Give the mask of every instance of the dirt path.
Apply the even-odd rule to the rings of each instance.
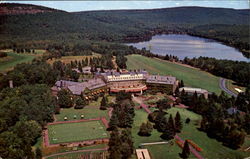
[[[152,110],[148,109],[148,106],[144,104],[142,100],[141,100],[136,97],[134,97],[133,100],[134,101],[140,104],[143,109],[149,114],[152,112],[150,111]],[[204,159],[195,149],[190,146],[190,151],[199,159]],[[175,135],[175,139],[176,139],[183,143],[185,141],[178,136],[179,135]]]
[[[108,147],[104,147],[106,148],[98,148],[94,149],[80,150],[76,151],[64,152],[59,153],[50,155],[48,156],[43,157],[44,159],[52,157],[56,157],[57,156],[69,154],[82,152],[86,152],[101,151],[107,151],[108,149]]]

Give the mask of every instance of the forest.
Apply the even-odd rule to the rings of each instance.
[[[216,8],[188,7],[180,7],[178,8],[155,9],[149,10],[127,10],[105,11],[99,11],[77,12],[72,13],[59,11],[55,11],[33,14],[19,14],[13,15],[4,14],[0,15],[1,44],[0,48],[11,48],[15,45],[24,45],[29,46],[32,48],[45,48],[52,42],[58,42],[75,43],[86,40],[93,41],[120,42],[126,42],[150,40],[151,37],[156,34],[167,33],[182,33],[214,39],[235,47],[244,52],[244,56],[249,56],[249,41],[248,37],[249,33],[249,10],[240,10]],[[11,3],[7,5],[11,8]]]

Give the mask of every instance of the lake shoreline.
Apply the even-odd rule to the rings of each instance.
[[[156,30],[157,31],[153,30],[155,31],[150,31],[150,32],[141,36],[130,36],[125,38],[124,41],[125,44],[129,43],[133,43],[146,42],[152,40],[152,36],[153,37],[157,35],[167,35],[176,34],[183,35],[187,35],[195,37],[203,38],[215,41],[224,45],[235,48],[237,50],[242,53],[243,56],[249,59],[250,59],[250,55],[247,54],[250,54],[250,50],[247,50],[241,49],[238,47],[226,41],[224,41],[218,38],[213,38],[203,35],[192,33],[181,31],[172,31]]]
[[[230,45],[224,45],[224,43],[217,40],[206,38],[200,36],[196,36],[183,33],[174,34],[170,33],[172,34],[159,34],[151,37],[151,40],[144,41],[135,43],[126,43],[126,45],[131,46],[133,46],[139,49],[145,48],[149,50],[154,54],[165,56],[166,54],[176,56],[180,58],[180,59],[184,59],[185,57],[192,58],[196,57],[197,58],[201,56],[204,57],[209,57],[219,59],[231,60],[236,61],[241,61],[250,62],[250,59],[244,56],[237,48],[229,46]]]

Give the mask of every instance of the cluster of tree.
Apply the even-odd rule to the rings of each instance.
[[[161,109],[154,111],[153,113],[149,114],[148,119],[155,124],[154,127],[158,131],[162,133],[161,138],[165,139],[166,140],[170,140],[174,138],[175,134],[181,132],[182,127],[182,123],[181,118],[179,112],[177,112],[175,117],[173,120],[172,114],[170,114],[168,120],[166,117],[166,112],[165,112]]]
[[[125,159],[130,158],[133,153],[133,143],[132,136],[130,128],[132,127],[133,121],[133,117],[135,116],[134,109],[134,105],[132,101],[131,100],[131,94],[124,92],[119,92],[116,97],[116,104],[113,104],[113,109],[111,118],[109,124],[109,126],[108,131],[112,130],[111,135],[109,142],[109,148],[108,150],[110,159],[117,158]]]
[[[34,49],[26,48],[13,48],[13,52],[18,53],[35,53],[35,50]]]
[[[71,45],[63,44],[51,44],[45,49],[49,52],[52,57],[59,58],[63,56],[69,56],[86,55],[84,56],[92,55],[92,50],[91,52],[90,46],[85,43],[80,43],[82,44],[76,44],[72,46]]]
[[[7,57],[7,53],[4,52],[0,52],[0,58]]]
[[[183,61],[183,63],[196,67],[211,73],[215,75],[224,77],[230,79],[234,80],[236,82],[241,85],[246,86],[250,85],[250,77],[249,79],[250,73],[250,63],[244,62],[235,61],[227,60],[220,60],[213,58],[204,57],[201,57],[197,58],[192,58],[194,59],[185,58]]]
[[[128,68],[127,67],[126,63],[127,59],[124,55],[125,54],[118,54],[116,57],[116,62],[119,68],[124,69]]]
[[[78,80],[80,76],[80,74],[76,72],[78,71],[72,70],[74,67],[71,66],[71,64],[65,64],[60,61],[55,61],[52,65],[53,70],[55,75],[57,78],[58,79],[64,79],[78,81]]]
[[[126,159],[130,158],[133,153],[134,149],[133,145],[133,141],[132,137],[131,130],[127,128],[122,130],[118,130],[116,127],[111,133],[110,135],[109,146],[108,153],[109,151],[109,159]]]
[[[193,95],[189,95],[183,91],[180,95],[181,102],[186,104],[190,106],[190,110],[202,115],[202,120],[200,124],[200,130],[207,132],[208,135],[221,141],[227,146],[235,149],[240,147],[244,142],[245,136],[250,133],[249,125],[250,121],[249,109],[250,107],[250,97],[249,88],[243,93],[239,94],[237,98],[233,97],[229,97],[223,92],[218,96],[215,94],[211,94],[208,99],[205,99],[203,95],[198,96],[196,92]],[[235,111],[230,112],[229,110],[233,108]]]
[[[170,54],[169,56],[167,53],[163,59],[169,61],[173,61],[178,62],[179,60],[180,59],[176,56]]]
[[[57,97],[58,97],[57,100],[57,105],[59,106],[58,109],[61,108],[69,108],[74,106],[75,109],[81,109],[85,107],[87,103],[84,99],[78,96],[78,97],[73,96],[73,95],[70,90],[65,89],[62,89],[58,92]],[[60,110],[58,110],[57,113],[60,113]]]
[[[51,95],[50,89],[46,85],[40,84],[33,85],[24,85],[19,87],[13,88],[7,88],[3,89],[0,93],[0,153],[2,158],[9,158],[13,159],[26,158],[34,158],[35,154],[32,150],[32,145],[36,142],[37,138],[41,136],[42,127],[48,122],[52,122],[55,103],[55,99]],[[36,158],[41,158],[40,149],[36,149]]]
[[[6,75],[0,74],[0,89],[3,88],[8,87],[9,85],[9,80],[12,80],[13,82],[14,87],[19,86],[26,84],[44,84],[53,85],[55,82],[57,78],[57,71],[55,70],[48,64],[44,61],[40,60],[34,60],[30,63],[24,63],[16,65],[13,70],[8,72]]]

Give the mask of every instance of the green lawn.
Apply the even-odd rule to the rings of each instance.
[[[49,139],[50,144],[54,144],[70,142],[74,142],[88,140],[103,138],[107,138],[109,136],[103,124],[99,121],[91,121],[87,122],[71,123],[67,123],[52,125],[48,125]]]
[[[58,114],[54,117],[56,117],[56,121],[64,121],[64,117],[67,117],[69,121],[70,120],[79,120],[82,114],[84,115],[84,119],[88,119],[102,117],[106,117],[107,121],[109,119],[108,112],[108,110],[101,110],[100,111],[99,106],[87,106],[82,109],[67,108],[61,109],[60,114]],[[76,117],[78,118],[74,119],[74,115],[78,116]]]
[[[26,62],[32,61],[35,57],[40,56],[44,53],[44,50],[36,50],[36,54],[20,54],[14,53],[10,50],[2,50],[8,54],[8,56],[1,59],[0,60],[0,72],[5,72],[11,70],[15,65]]]
[[[109,121],[108,110],[100,110],[100,103],[102,98],[100,96],[97,101],[93,101],[86,106],[82,109],[74,109],[73,107],[71,108],[64,108],[60,110],[60,114],[58,114],[54,117],[56,117],[56,121],[64,121],[64,117],[67,117],[69,121],[70,120],[77,120],[82,119],[79,117],[83,114],[85,119],[88,119],[102,117],[106,117],[107,121],[108,119]],[[110,103],[116,98],[113,96],[107,96],[108,100],[108,103]],[[74,115],[78,116],[76,117],[78,118],[74,119]]]
[[[138,110],[135,110],[135,116],[132,130],[132,134],[134,141],[134,147],[137,148],[142,143],[147,143],[154,142],[165,141],[160,138],[161,133],[154,129],[150,137],[142,137],[138,135],[137,134],[139,130],[140,126],[142,122],[147,122],[147,113],[142,109]],[[179,154],[181,151],[181,149],[175,143],[175,140],[171,140],[174,144],[174,145],[167,144],[155,145],[145,146],[142,148],[147,148],[154,159],[164,159],[169,158],[174,159],[179,158],[178,152]],[[192,154],[190,157],[194,157]]]
[[[198,125],[197,124],[201,118],[201,116],[190,111],[185,109],[177,108],[172,108],[167,111],[169,113],[165,116],[169,116],[169,114],[173,114],[173,118],[178,110],[183,121],[183,128],[182,132],[178,135],[183,139],[190,139],[200,146],[203,150],[201,153],[202,156],[209,159],[224,159],[229,158],[227,159],[241,158],[245,157],[250,156],[250,152],[244,152],[240,150],[233,150],[222,145],[222,143],[214,139],[209,138],[206,133],[202,132],[197,129]],[[152,142],[163,141],[160,137],[161,133],[160,133],[153,129],[152,135],[149,137],[141,137],[137,135],[140,126],[142,122],[147,122],[147,114],[142,110],[135,110],[136,115],[134,121],[134,126],[133,124],[132,132],[134,139],[134,145],[136,149],[140,143]],[[148,148],[153,158],[161,159],[170,158],[179,158],[178,152],[179,154],[182,150],[174,143],[173,147],[170,144],[156,145],[145,146],[145,148]],[[188,116],[191,120],[190,124],[185,124],[185,120]],[[250,146],[250,140],[247,140],[244,147]],[[193,154],[190,158],[194,158]]]
[[[181,65],[158,59],[154,58],[150,58],[139,55],[130,55],[126,57],[128,58],[127,65],[128,69],[146,69],[150,74],[171,75],[176,77],[180,80],[182,79],[184,82],[186,86],[196,87],[201,88],[207,89],[208,91],[217,93],[218,94],[222,91],[219,87],[219,78],[213,75],[203,71],[198,70],[198,69],[187,67]]]

